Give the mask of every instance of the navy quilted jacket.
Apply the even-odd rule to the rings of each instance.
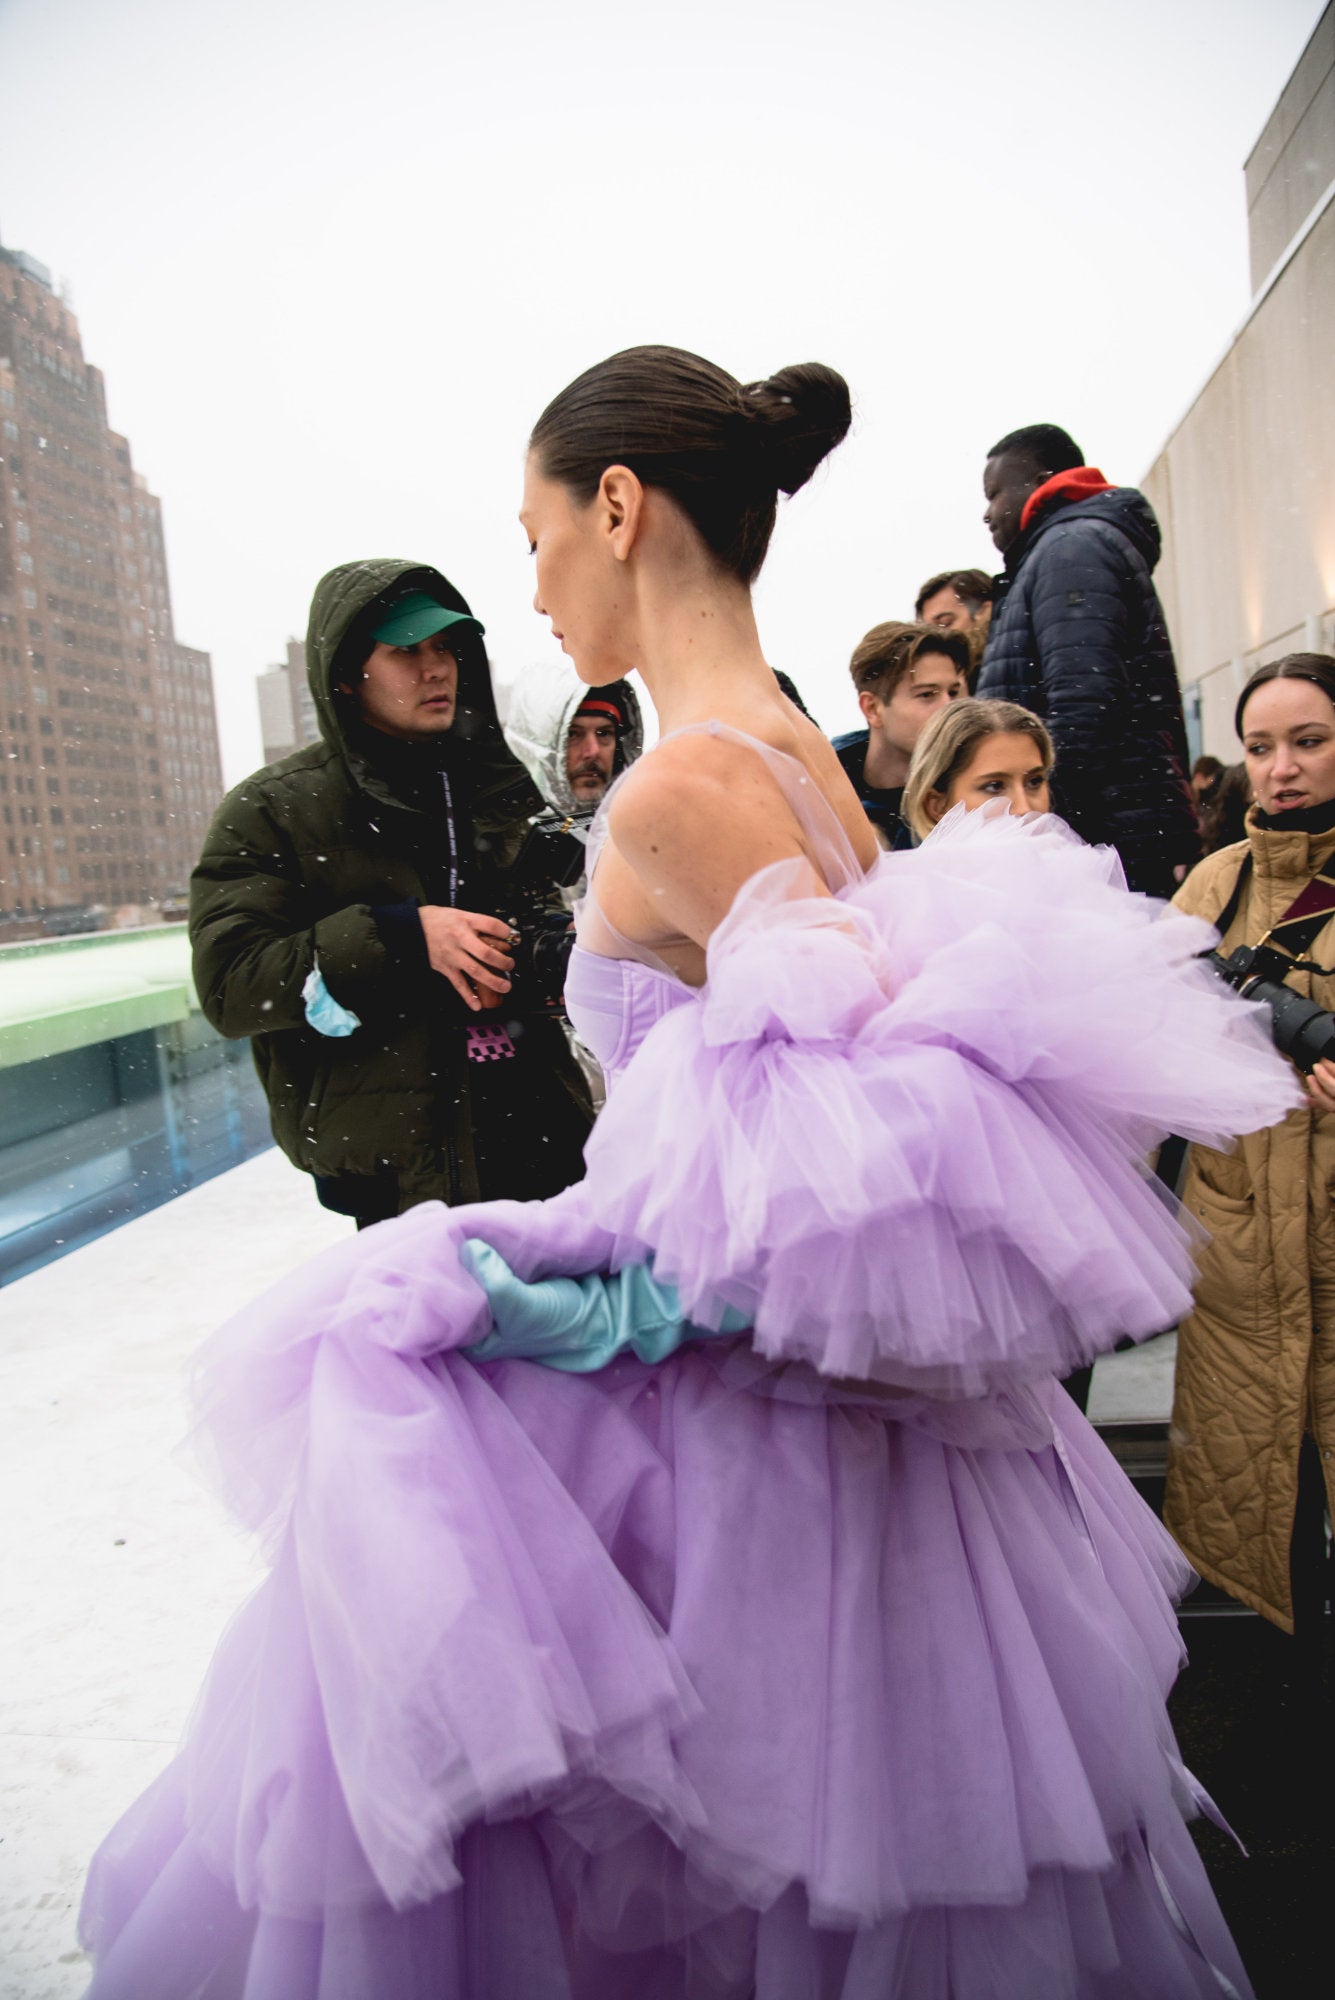
[[[1151,577],[1162,546],[1158,523],[1146,498],[1134,488],[1115,488],[1088,499],[1054,499],[1011,548],[999,587],[976,694],[1021,703],[1045,719],[1055,744],[1054,808],[1088,841],[1116,847],[1133,889],[1166,896],[1174,890],[1173,866],[1199,858],[1201,841],[1186,776],[1189,761],[1178,680],[1164,617]]]

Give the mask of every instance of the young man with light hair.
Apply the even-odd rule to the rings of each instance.
[[[832,739],[834,747],[883,846],[894,849],[914,846],[914,838],[899,812],[913,751],[927,723],[945,704],[967,692],[971,654],[965,634],[901,621],[890,621],[871,628],[854,650],[849,669],[866,727]]]

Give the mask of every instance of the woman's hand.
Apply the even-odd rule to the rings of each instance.
[[[1304,1079],[1306,1089],[1314,1107],[1324,1112],[1335,1113],[1335,1061],[1321,1060],[1316,1063],[1312,1072]]]
[[[418,912],[431,968],[446,978],[473,1012],[492,1005],[510,989],[514,961],[506,949],[512,939],[508,925],[500,919],[446,906],[423,906]]]

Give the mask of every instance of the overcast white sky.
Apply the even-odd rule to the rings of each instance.
[[[254,677],[304,625],[311,588],[324,569],[351,557],[399,553],[443,567],[483,617],[499,678],[552,649],[530,606],[529,557],[515,518],[525,437],[543,403],[578,370],[620,346],[651,339],[693,347],[749,379],[811,357],[840,367],[855,392],[856,432],[784,513],[757,599],[766,646],[831,730],[856,720],[845,662],[867,625],[910,612],[917,584],[937,567],[995,562],[979,520],[981,459],[996,435],[1027,421],[1061,422],[1114,481],[1136,482],[1217,358],[1248,304],[1243,163],[1321,10],[1321,0],[818,0],[590,0],[481,6],[448,0],[0,0],[0,234],[69,282],[88,358],[106,372],[110,417],[163,502],[178,635],[212,652],[229,783],[260,761]]]

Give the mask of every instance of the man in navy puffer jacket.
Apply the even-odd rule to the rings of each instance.
[[[1009,434],[989,451],[984,477],[985,522],[1004,561],[976,694],[1018,702],[1044,718],[1057,750],[1053,806],[1086,841],[1115,846],[1132,889],[1167,897],[1202,850],[1186,774],[1189,761],[1178,680],[1163,614],[1151,577],[1162,546],[1157,519],[1140,491],[1110,486],[1061,428],[1038,424]]]

